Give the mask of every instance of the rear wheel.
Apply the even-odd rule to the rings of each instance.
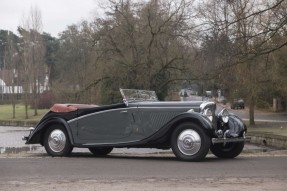
[[[209,150],[210,144],[210,140],[209,136],[207,136],[203,129],[197,125],[192,123],[184,123],[180,125],[174,130],[174,131],[171,138],[171,145],[173,152],[178,159],[186,161],[199,161],[205,158]]]
[[[242,151],[244,147],[245,142],[235,142],[233,143],[219,144],[215,144],[211,145],[210,149],[212,153],[216,156],[220,158],[234,158],[239,155]]]
[[[87,149],[91,150],[89,151],[92,153],[96,156],[105,156],[110,153],[113,149],[113,147],[92,147]]]
[[[66,156],[70,154],[73,148],[71,144],[65,128],[63,126],[59,125],[54,125],[50,127],[45,134],[44,139],[44,146],[47,153],[52,156]]]

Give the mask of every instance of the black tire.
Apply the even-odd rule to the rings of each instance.
[[[113,149],[113,147],[91,147],[87,149],[91,150],[89,151],[92,153],[96,156],[105,156],[109,154]]]
[[[225,145],[220,143],[221,144],[214,144],[210,146],[210,149],[213,154],[219,158],[234,158],[238,156],[242,151],[244,147],[245,142],[236,142],[234,143],[226,143]]]
[[[195,124],[191,123],[185,123],[181,124],[176,128],[172,134],[171,139],[171,147],[173,151],[173,152],[178,159],[185,161],[200,161],[205,158],[209,150],[210,145],[211,141],[210,138],[205,132],[202,128]]]
[[[58,156],[60,157],[69,155],[72,151],[73,150],[73,146],[72,146],[66,130],[62,125],[53,125],[47,130],[44,136],[44,146],[47,153],[52,156]]]

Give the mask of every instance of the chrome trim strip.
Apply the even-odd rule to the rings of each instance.
[[[188,106],[184,106],[178,107],[180,106],[176,106],[172,107],[174,106],[159,107],[158,106],[154,107],[150,107],[140,106],[139,109],[143,109],[141,108],[148,109],[153,109],[151,108],[158,109],[166,109],[164,108],[171,109],[180,109],[187,108],[192,109],[197,108],[199,107],[193,107],[186,105]]]
[[[90,116],[104,113],[112,111],[128,110],[131,109],[137,109],[137,107],[128,107],[130,108],[125,108],[111,109],[102,111],[96,112],[81,116],[77,118],[72,119],[66,122],[68,122],[68,124],[80,119],[82,119]]]

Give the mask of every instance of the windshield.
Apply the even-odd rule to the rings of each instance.
[[[158,99],[156,95],[155,91],[144,90],[130,89],[120,89],[121,94],[123,98],[124,102],[135,102],[139,101],[141,102],[145,101],[150,102],[158,101]]]

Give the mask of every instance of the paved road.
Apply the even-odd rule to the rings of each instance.
[[[255,177],[262,178],[272,178],[287,179],[287,156],[278,157],[239,157],[235,159],[223,160],[210,156],[202,162],[185,162],[177,161],[174,157],[164,156],[155,156],[151,157],[141,156],[117,156],[113,155],[103,158],[99,158],[83,155],[78,155],[73,157],[58,158],[46,157],[12,158],[1,158],[0,166],[1,172],[0,177],[0,181],[7,181],[11,180],[20,181],[29,181],[35,178],[39,180],[43,179],[48,180],[69,179],[105,179],[109,180],[116,179],[137,179],[154,177],[163,179],[166,178],[171,179],[202,178],[209,177],[214,179],[219,178],[238,177],[251,178]]]
[[[250,190],[256,191],[269,190],[286,191],[287,185],[287,151],[278,151],[252,145],[247,145],[244,152],[238,158],[230,160],[217,159],[213,155],[209,154],[203,162],[195,163],[181,162],[177,160],[170,151],[166,151],[146,149],[116,149],[107,158],[96,158],[86,149],[75,149],[71,157],[67,158],[54,158],[50,157],[45,153],[43,148],[38,146],[25,146],[21,140],[21,136],[28,133],[27,128],[15,127],[0,127],[0,190],[16,190],[27,191],[50,190],[65,190],[69,191],[84,190],[98,190],[102,191],[119,190],[135,191],[146,190],[170,191],[179,190],[194,190],[198,191],[203,190],[207,191]]]
[[[177,161],[174,157],[164,156],[148,157],[144,156],[138,157],[118,156],[114,155],[106,158],[96,158],[84,155],[78,155],[73,157],[67,158],[36,157],[28,158],[0,158],[0,190],[67,190],[71,191],[76,190],[167,190],[239,190],[274,190],[285,191],[287,187],[287,157],[241,157],[229,160],[224,160],[209,156],[205,161],[197,163],[183,162]]]

